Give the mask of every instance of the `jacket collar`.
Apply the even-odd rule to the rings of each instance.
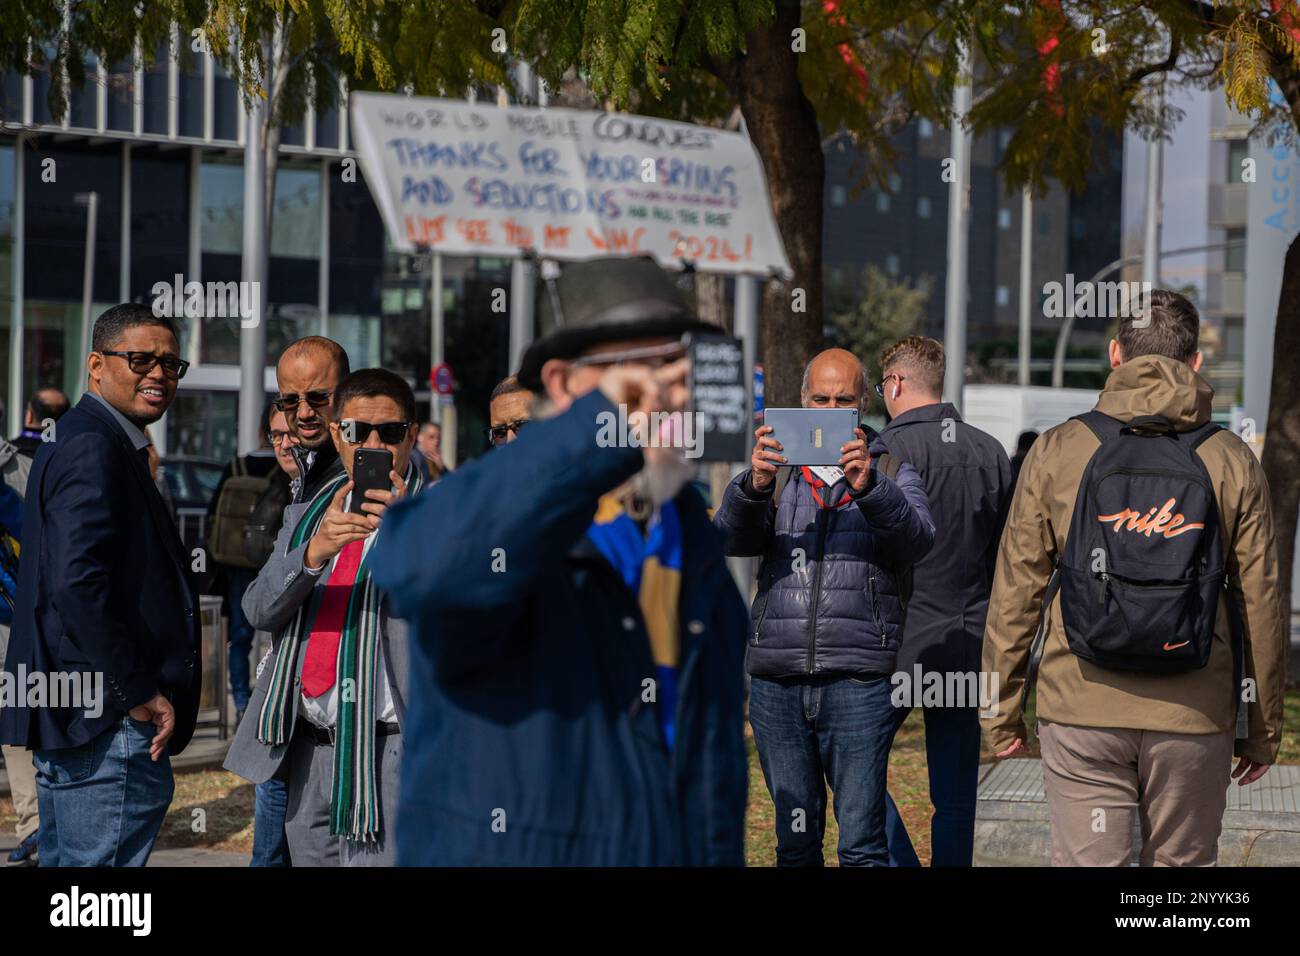
[[[132,448],[138,451],[148,446],[149,442],[141,429],[109,405],[107,401],[91,392],[87,391],[78,402],[77,408],[90,414],[108,424],[124,438]]]
[[[124,418],[101,399],[88,392],[82,396],[76,407],[106,423],[117,432],[122,441],[136,453],[127,456],[132,469],[143,486],[146,505],[153,515],[155,528],[185,580],[187,561],[182,549],[182,544],[146,464],[138,452],[148,445],[147,437],[143,446],[136,445],[143,436],[141,429],[135,428],[137,435],[131,435],[118,418]]]
[[[699,573],[715,561],[725,558],[721,537],[713,528],[703,496],[688,482],[674,500],[682,530],[682,578],[686,579]],[[606,560],[585,532],[568,550],[569,558],[577,561]]]
[[[892,429],[920,422],[938,422],[947,419],[962,421],[961,415],[954,405],[948,402],[938,402],[914,408],[901,414],[890,421],[883,430],[887,432]]]

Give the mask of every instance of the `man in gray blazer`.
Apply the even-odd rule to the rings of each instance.
[[[289,780],[286,830],[293,866],[391,866],[406,697],[408,630],[405,622],[389,615],[388,598],[371,583],[365,558],[388,505],[421,487],[420,475],[409,459],[418,426],[414,396],[404,379],[383,369],[363,369],[348,375],[335,390],[330,435],[345,472],[322,486],[311,498],[288,506],[274,552],[244,596],[243,609],[253,627],[273,633],[273,644],[225,762],[225,768],[259,785],[275,775]],[[389,451],[393,460],[389,490],[368,490],[360,515],[351,510],[355,455],[359,448]]]

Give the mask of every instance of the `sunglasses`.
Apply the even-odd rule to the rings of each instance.
[[[312,390],[302,394],[292,393],[278,397],[273,400],[274,407],[287,415],[296,415],[300,404],[304,401],[313,408],[321,408],[330,404],[333,390]]]
[[[161,365],[165,376],[175,379],[184,377],[190,362],[171,356],[160,356],[144,351],[129,351],[99,350],[99,354],[106,356],[113,356],[125,358],[131,371],[143,375],[149,373],[156,365]]]
[[[513,433],[516,437],[524,425],[528,424],[529,419],[520,419],[512,422],[486,428],[485,434],[490,445],[494,447],[499,447],[507,442],[508,435]]]
[[[351,444],[361,444],[365,442],[373,430],[377,432],[381,443],[388,445],[397,445],[402,443],[408,435],[412,423],[402,421],[378,423],[372,423],[354,419],[343,419],[338,424],[344,440]]]

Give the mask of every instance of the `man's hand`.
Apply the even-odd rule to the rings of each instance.
[[[870,477],[870,466],[872,458],[867,449],[867,437],[860,427],[854,430],[860,437],[841,446],[841,455],[838,465],[844,470],[846,479],[853,492],[858,493],[864,489]]]
[[[1243,756],[1231,773],[1231,779],[1238,779],[1239,786],[1246,786],[1258,780],[1267,773],[1271,765],[1255,762]]]
[[[1003,759],[1012,757],[1026,752],[1027,749],[1022,738],[1016,738],[1011,745],[994,755],[996,759]]]
[[[129,715],[136,721],[153,723],[159,730],[150,743],[150,759],[155,762],[163,755],[165,746],[175,730],[175,712],[173,707],[163,695],[159,694],[150,700],[129,710]]]
[[[305,567],[315,570],[322,567],[342,550],[345,545],[366,538],[378,525],[378,518],[373,515],[358,515],[344,510],[343,503],[354,485],[350,479],[334,496],[315,535],[309,541],[304,561]]]
[[[636,430],[640,447],[647,449],[651,444],[648,432],[650,413],[680,411],[685,407],[689,395],[686,383],[690,363],[688,358],[683,358],[657,369],[635,364],[612,365],[604,372],[597,386],[610,402],[627,408],[629,428]],[[660,436],[661,443],[672,444],[671,436]]]
[[[751,473],[750,480],[754,490],[761,491],[766,489],[775,481],[778,465],[787,463],[787,459],[779,453],[784,450],[782,444],[773,437],[769,437],[774,431],[773,426],[763,425],[755,430],[755,443],[751,458]]]
[[[378,528],[380,522],[388,507],[405,496],[407,488],[405,481],[394,471],[390,471],[389,476],[395,490],[371,489],[365,493],[366,500],[361,505],[362,510],[370,517],[374,528]]]

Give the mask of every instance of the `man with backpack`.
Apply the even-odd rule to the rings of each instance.
[[[890,454],[873,430],[858,428],[858,438],[841,446],[839,467],[789,468],[769,425],[758,428],[750,467],[729,484],[713,522],[724,534],[727,555],[763,557],[751,618],[746,668],[751,676],[749,717],[765,780],[775,804],[778,866],[821,866],[828,781],[834,793],[841,866],[888,865],[885,823],[887,761],[896,726],[890,681],[900,644],[912,565],[929,551],[935,535],[922,480],[912,467]],[[801,392],[804,408],[866,408],[866,372],[857,358],[843,349],[831,349],[818,354],[806,368]]]
[[[209,546],[211,558],[224,575],[229,611],[229,680],[236,711],[236,725],[241,718],[251,696],[250,663],[254,631],[241,609],[242,598],[264,561],[259,562],[246,553],[245,538],[258,503],[266,495],[278,470],[275,452],[269,441],[270,417],[276,410],[273,403],[268,403],[264,409],[259,428],[260,447],[247,455],[233,455],[221,476],[209,509]]]
[[[1258,780],[1276,759],[1281,740],[1287,635],[1280,609],[1274,525],[1264,473],[1254,454],[1235,434],[1209,423],[1212,389],[1199,375],[1198,312],[1185,297],[1158,289],[1143,298],[1135,316],[1122,318],[1109,350],[1112,372],[1094,410],[1045,432],[1028,451],[1001,542],[985,634],[983,667],[1000,681],[998,714],[983,718],[988,743],[999,759],[1022,753],[1027,736],[1023,715],[1031,651],[1041,611],[1047,607],[1036,707],[1055,865],[1128,866],[1135,818],[1140,821],[1142,865],[1215,865],[1230,772],[1241,786]]]

